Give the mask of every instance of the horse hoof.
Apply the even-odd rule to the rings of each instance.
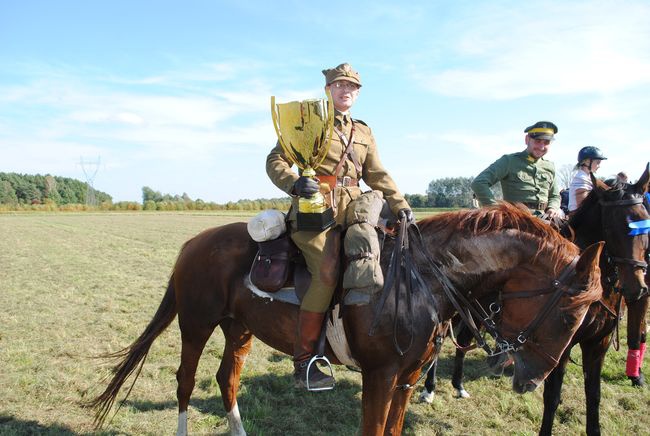
[[[421,393],[419,397],[420,402],[431,404],[433,401],[434,396],[434,392],[428,392],[425,388]]]
[[[470,398],[470,394],[463,388],[464,389],[457,389],[457,398]]]
[[[638,387],[640,388],[645,386],[645,381],[643,375],[641,375],[637,377],[628,377],[630,380],[633,387]]]

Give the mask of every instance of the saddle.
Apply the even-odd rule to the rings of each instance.
[[[389,217],[382,221],[379,219],[384,203],[381,193],[376,190],[362,194],[348,209],[347,229],[337,226],[332,229],[324,248],[321,276],[336,278],[338,284],[334,299],[340,301],[343,295],[343,290],[356,290],[365,294],[371,294],[379,291],[383,285],[383,278],[379,264],[382,243],[386,233],[390,231],[386,226]],[[250,281],[257,288],[267,293],[274,293],[293,286],[299,302],[311,283],[311,276],[301,253],[287,231],[275,239],[264,241],[258,241],[258,250],[251,268]],[[343,256],[340,250],[344,247]]]

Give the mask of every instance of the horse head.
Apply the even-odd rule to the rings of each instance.
[[[564,265],[556,278],[549,277],[544,270],[543,262],[533,264],[512,275],[504,284],[501,295],[502,303],[502,314],[500,326],[515,362],[515,370],[513,378],[513,388],[518,394],[533,391],[548,375],[553,369],[581,323],[590,304],[600,298],[602,292],[598,263],[603,243],[598,243],[589,247],[578,257],[558,263]]]
[[[504,203],[473,211],[444,214],[426,219],[418,223],[428,238],[436,259],[442,266],[443,272],[466,298],[457,298],[449,291],[444,292],[449,302],[444,308],[449,317],[452,309],[463,316],[469,309],[474,313],[485,313],[470,300],[501,296],[500,321],[485,318],[482,323],[495,338],[496,350],[481,346],[492,355],[509,354],[517,360],[513,386],[516,392],[532,391],[552,371],[583,319],[590,304],[602,297],[598,262],[604,243],[595,244],[581,255],[578,247],[564,238],[549,225],[514,205]]]
[[[649,170],[650,165],[646,165],[646,169],[640,178],[635,184],[615,183],[611,186],[607,186],[596,180],[592,173],[592,181],[594,185],[594,194],[602,210],[601,214],[602,226],[602,237],[606,244],[606,253],[610,261],[615,267],[625,297],[628,302],[635,301],[648,292],[645,276],[647,269],[648,237],[648,221],[650,217],[644,202],[644,197],[647,192],[650,179]]]

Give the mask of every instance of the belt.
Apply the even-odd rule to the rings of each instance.
[[[545,210],[547,206],[547,202],[521,202],[530,209],[537,210]]]
[[[329,185],[332,190],[336,187],[347,187],[354,186],[354,187],[358,186],[358,180],[347,176],[343,177],[339,177],[327,175],[317,175],[316,177],[321,183],[325,183]]]

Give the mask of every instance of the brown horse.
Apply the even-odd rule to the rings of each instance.
[[[593,179],[594,188],[578,210],[570,217],[569,224],[575,235],[576,242],[580,247],[584,247],[596,240],[604,240],[606,244],[600,263],[604,293],[602,299],[591,306],[586,317],[557,366],[545,381],[544,396],[544,412],[539,435],[551,435],[554,417],[559,404],[563,379],[573,346],[581,344],[586,404],[586,434],[591,435],[600,435],[599,415],[601,374],[604,361],[621,309],[621,299],[625,298],[628,310],[628,348],[638,350],[641,342],[645,343],[645,315],[648,306],[647,285],[644,273],[647,269],[645,259],[648,246],[648,234],[630,235],[629,223],[647,220],[649,216],[641,201],[648,188],[649,176],[647,168],[637,183],[633,185],[615,185],[611,187]],[[633,384],[642,384],[642,376],[633,377]]]
[[[436,352],[433,338],[443,321],[452,317],[458,302],[472,292],[482,295],[495,288],[517,297],[503,301],[501,330],[497,332],[504,350],[512,353],[517,363],[512,388],[521,393],[534,390],[552,370],[581,322],[590,304],[601,296],[600,273],[597,264],[603,244],[596,244],[579,255],[578,248],[530,214],[510,205],[501,205],[492,208],[443,214],[418,222],[427,255],[415,254],[426,288],[411,294],[413,311],[408,318],[395,312],[397,303],[389,298],[371,337],[369,333],[379,295],[372,296],[370,304],[344,306],[342,318],[350,352],[362,370],[362,431],[364,435],[401,434],[408,401],[421,368]],[[245,434],[236,400],[242,366],[251,347],[253,334],[272,347],[291,355],[298,311],[297,306],[260,297],[251,291],[246,277],[257,247],[249,237],[243,222],[206,230],[185,243],[177,260],[164,297],[155,315],[139,338],[128,347],[112,355],[122,358],[108,387],[90,404],[97,407],[97,424],[102,424],[127,377],[140,369],[154,340],[178,314],[182,340],[181,363],[177,373],[179,413],[178,434],[187,434],[187,410],[198,362],[207,341],[216,326],[221,326],[226,343],[217,377],[232,434]],[[412,344],[400,355],[393,342]],[[339,360],[328,346],[326,356],[336,364]],[[394,242],[388,240],[383,252],[389,254]],[[436,270],[445,276],[433,275]],[[386,254],[383,265],[390,260]],[[403,327],[395,330],[396,322]]]
[[[638,343],[645,343],[645,315],[648,303],[647,290],[648,282],[647,265],[645,259],[648,242],[648,234],[631,235],[628,223],[646,220],[650,217],[642,203],[650,179],[648,166],[636,184],[610,186],[594,179],[594,189],[568,221],[570,230],[565,233],[575,239],[579,247],[584,248],[596,241],[606,241],[600,263],[604,293],[601,299],[591,305],[583,322],[562,356],[558,365],[544,381],[544,410],[540,435],[551,435],[555,413],[559,405],[563,379],[573,346],[577,344],[581,345],[586,401],[586,431],[588,435],[600,434],[599,412],[601,373],[604,361],[621,309],[622,293],[628,304],[628,343],[631,349],[639,349]],[[462,385],[464,350],[459,348],[456,353],[452,383],[461,398],[469,396]],[[435,388],[435,365],[427,376],[421,399],[430,402]],[[458,333],[458,344],[468,346],[473,336],[465,325]],[[639,384],[643,381],[641,373],[632,383]],[[641,274],[646,270],[645,283]]]

